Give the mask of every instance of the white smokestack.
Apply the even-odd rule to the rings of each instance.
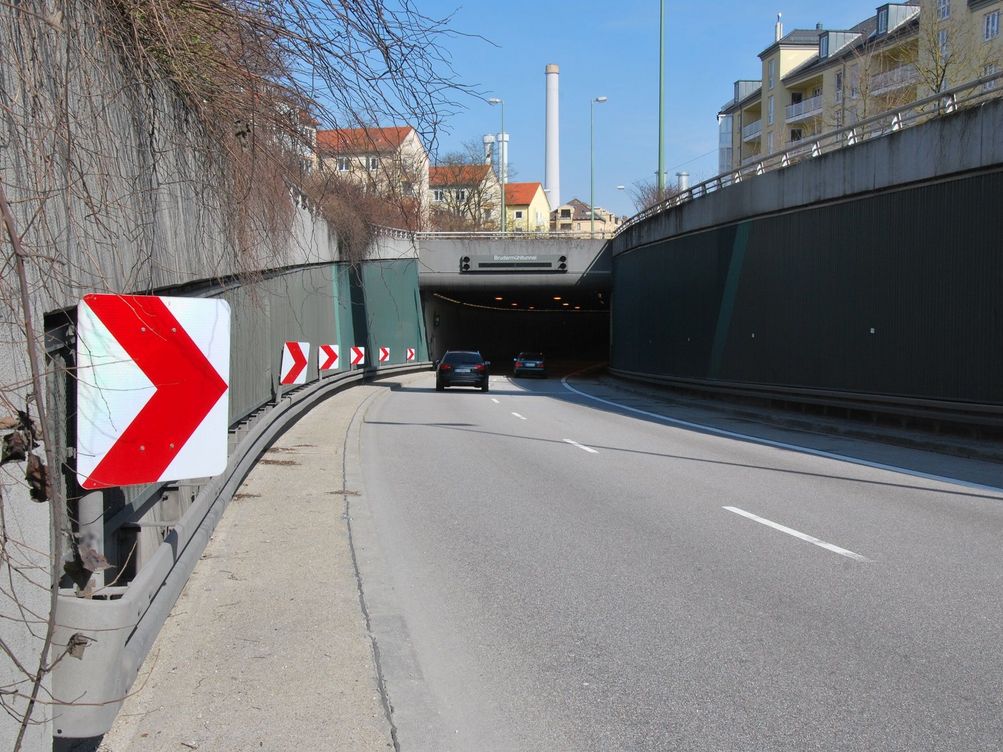
[[[783,37],[783,32],[782,13],[778,12],[777,17],[777,21],[775,29],[775,41],[779,42]]]
[[[508,183],[508,148],[509,134],[505,133],[499,133],[497,137],[499,166],[499,178],[502,185]]]
[[[680,192],[684,192],[689,190],[689,173],[684,171],[676,173],[677,179],[677,188]]]
[[[491,134],[487,134],[482,137],[483,144],[484,164],[493,164],[495,136]]]
[[[553,210],[560,204],[559,135],[559,66],[555,64],[548,64],[545,69],[546,81],[545,185],[545,191]]]

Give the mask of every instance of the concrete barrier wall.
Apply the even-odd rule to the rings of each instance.
[[[998,291],[1003,280],[1003,260],[994,223],[1003,189],[1003,102],[996,102],[733,186],[655,217],[613,241],[612,367],[658,377],[802,388],[1003,406],[1003,315]]]

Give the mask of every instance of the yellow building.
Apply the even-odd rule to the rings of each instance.
[[[997,72],[1003,47],[999,35],[1000,10],[1003,0],[913,0],[877,6],[875,15],[847,30],[797,29],[785,35],[778,18],[774,43],[760,54],[761,79],[735,81],[733,99],[720,110],[720,172],[728,172],[760,161],[769,155],[792,150],[811,137],[848,126],[954,86]]]
[[[506,230],[510,232],[548,232],[550,225],[550,205],[541,183],[537,182],[505,183],[506,225]]]
[[[550,215],[550,227],[552,232],[569,233],[581,237],[589,237],[594,233],[595,238],[612,237],[624,219],[615,215],[598,206],[594,207],[594,223],[589,205],[577,199],[572,199],[566,203],[556,208]]]

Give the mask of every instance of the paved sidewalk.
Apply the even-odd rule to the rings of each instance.
[[[164,626],[117,720],[98,748],[103,752],[184,752],[189,749],[216,752],[344,750],[354,752],[394,749],[391,729],[380,691],[372,643],[362,609],[346,516],[346,490],[343,484],[343,460],[348,428],[365,401],[388,388],[385,382],[346,389],[318,406],[280,438],[261,459],[227,509],[207,549]]]

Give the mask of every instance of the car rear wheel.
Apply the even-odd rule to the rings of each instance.
[[[484,392],[488,392],[489,390],[489,385],[487,381],[485,381],[485,382],[481,387],[481,391]]]
[[[436,391],[443,392],[445,388],[442,382],[437,380],[435,388],[436,388]]]

